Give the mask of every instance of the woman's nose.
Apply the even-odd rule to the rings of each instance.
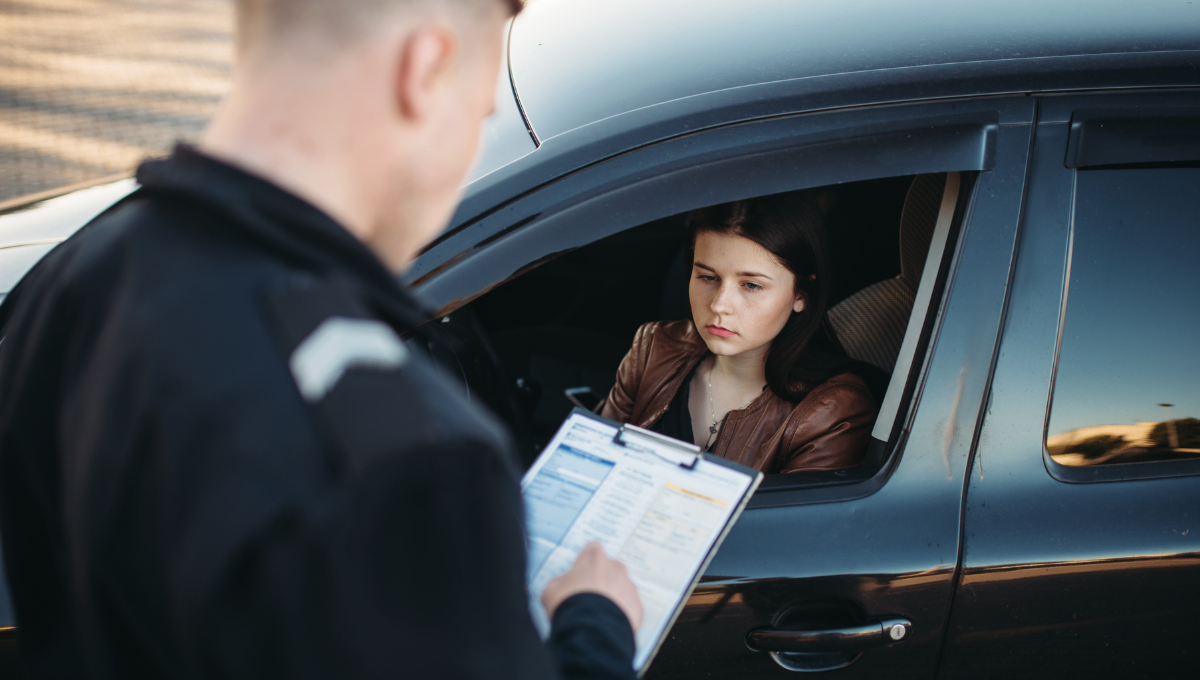
[[[725,314],[732,313],[732,291],[728,285],[722,284],[718,290],[710,305],[710,307],[714,313],[718,313]]]

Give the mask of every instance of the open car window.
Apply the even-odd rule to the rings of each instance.
[[[823,205],[837,280],[829,317],[850,356],[873,363],[892,376],[866,464],[860,469],[786,474],[765,483],[764,488],[797,488],[852,483],[876,476],[899,449],[918,390],[941,300],[978,174],[995,164],[997,131],[1005,116],[1027,115],[1027,101],[1014,100],[1011,115],[1003,102],[975,102],[807,115],[734,126],[640,149],[571,174],[447,232],[423,254],[406,279],[437,315],[437,329],[467,351],[442,352],[445,363],[513,428],[524,464],[529,464],[573,406],[592,406],[609,391],[637,326],[650,321],[689,318],[685,237],[690,212],[701,207],[789,191],[807,191]],[[906,208],[925,217],[919,238],[900,239]],[[882,325],[889,327],[886,343],[867,336]]]
[[[691,268],[687,238],[691,210],[635,226],[542,263],[441,317],[434,327],[447,343],[429,350],[467,385],[468,389],[507,421],[517,435],[523,464],[531,463],[574,407],[592,408],[611,390],[618,365],[628,351],[636,328],[649,321],[691,319],[687,289]],[[869,475],[879,468],[902,417],[928,336],[930,316],[940,292],[939,275],[954,240],[952,227],[965,182],[959,172],[892,177],[812,188],[806,191],[821,208],[828,234],[834,279],[829,316],[839,340],[852,358],[873,364],[892,377],[873,430],[874,443],[864,466],[855,476]],[[781,475],[776,485],[800,479],[795,475]]]

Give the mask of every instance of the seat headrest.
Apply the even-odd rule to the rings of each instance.
[[[900,230],[901,280],[912,291],[916,291],[919,285],[931,240],[936,225],[947,178],[945,173],[916,175],[908,191],[902,211]]]

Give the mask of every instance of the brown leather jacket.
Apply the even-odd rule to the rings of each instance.
[[[877,408],[864,380],[853,374],[842,373],[813,388],[802,401],[795,405],[767,390],[744,408],[728,412],[712,450],[716,455],[768,473],[842,469],[860,465],[864,458]],[[599,410],[602,416],[643,427],[653,425],[665,412],[692,368],[709,353],[691,320],[647,323],[637,330],[631,349],[620,364],[615,384]]]

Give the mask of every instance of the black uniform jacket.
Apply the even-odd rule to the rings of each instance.
[[[145,163],[137,173],[143,187],[46,256],[0,310],[8,319],[0,346],[0,529],[24,658],[36,678],[463,678],[632,677],[633,635],[615,604],[597,595],[578,595],[560,606],[549,643],[542,645],[527,609],[522,501],[508,437],[498,423],[399,339],[423,321],[423,312],[368,249],[318,209],[262,180],[180,146],[169,160]]]

